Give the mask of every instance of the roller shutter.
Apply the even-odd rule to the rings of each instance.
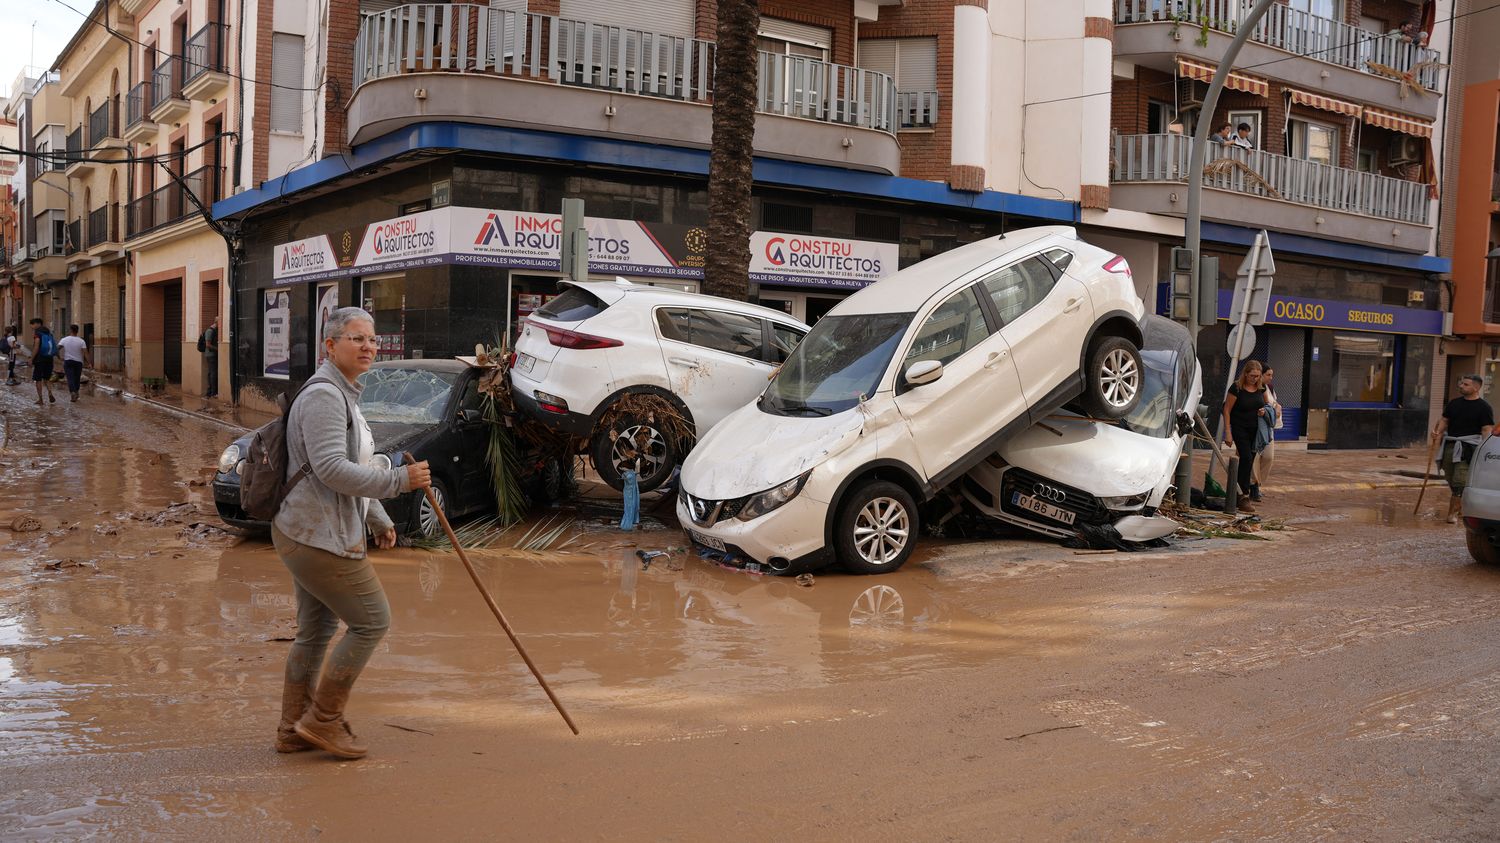
[[[695,36],[695,0],[659,0],[651,5],[649,13],[644,13],[637,4],[620,3],[616,0],[560,0],[560,17],[599,24],[647,31],[665,35],[690,38]]]

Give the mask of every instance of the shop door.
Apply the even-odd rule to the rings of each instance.
[[[174,282],[163,286],[163,376],[167,382],[177,384],[181,384],[182,358],[183,316],[182,287],[181,282]]]
[[[809,325],[813,325],[834,307],[841,302],[843,298],[815,295],[807,295],[805,300],[803,322]]]

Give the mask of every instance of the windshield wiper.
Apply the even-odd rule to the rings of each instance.
[[[833,412],[832,408],[802,404],[784,404],[783,408],[790,412],[795,412],[810,413],[817,416],[830,416]]]

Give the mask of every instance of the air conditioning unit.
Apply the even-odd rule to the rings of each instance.
[[[1391,165],[1400,165],[1420,162],[1424,156],[1424,145],[1422,139],[1410,135],[1398,134],[1390,144],[1389,157]]]
[[[1189,78],[1182,78],[1178,80],[1177,95],[1177,102],[1179,109],[1185,110],[1198,108],[1202,106],[1208,90],[1208,84]]]

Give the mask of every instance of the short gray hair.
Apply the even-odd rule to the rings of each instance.
[[[343,336],[344,330],[349,323],[360,320],[369,321],[373,327],[375,319],[363,308],[350,306],[336,309],[331,312],[323,326],[323,338],[336,338]]]

